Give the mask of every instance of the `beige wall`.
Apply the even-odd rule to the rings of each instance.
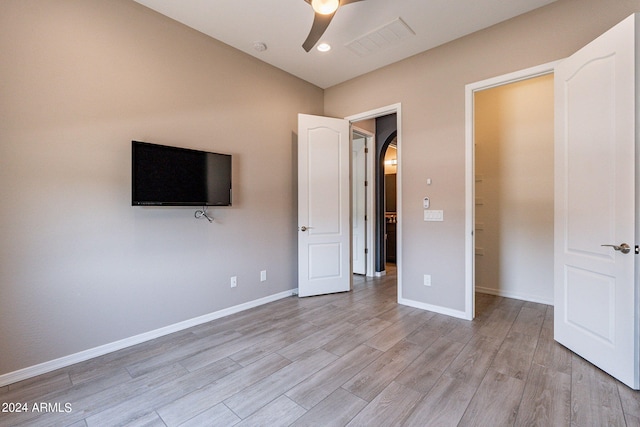
[[[0,312],[0,375],[295,288],[296,278],[296,213],[294,162],[297,113],[347,116],[402,102],[402,135],[404,298],[462,311],[464,288],[464,84],[565,57],[632,12],[640,10],[640,0],[565,0],[324,91],[127,0],[4,0],[0,14]],[[234,154],[234,207],[212,210],[216,223],[193,219],[193,209],[130,207],[130,141],[134,139]],[[422,222],[422,197],[430,196],[433,209],[445,210],[444,223]],[[432,274],[432,287],[421,286],[424,273]],[[229,289],[229,276],[238,275],[238,288]],[[268,282],[259,283],[259,271],[268,270]],[[434,181],[427,190],[426,177]]]
[[[369,119],[360,121],[354,123],[354,126],[365,131],[367,131],[373,134],[375,134],[376,127],[376,123],[375,119]]]
[[[475,275],[476,291],[540,302],[553,303],[553,281],[554,159],[553,74],[476,92],[474,100],[475,136],[476,258]]]
[[[550,5],[371,73],[325,90],[325,115],[345,117],[396,103],[402,103],[402,140],[400,144],[403,214],[402,242],[403,298],[452,310],[463,311],[465,291],[465,85],[566,57],[632,13],[640,10],[640,0],[560,0]],[[444,210],[444,223],[423,222],[422,198],[430,196],[432,209]],[[423,274],[432,274],[432,287],[423,286]],[[432,185],[427,188],[426,179],[432,178]]]
[[[294,154],[297,113],[322,114],[324,91],[128,0],[4,0],[0,12],[0,323],[0,375],[295,288],[297,283]],[[131,139],[233,154],[233,207],[209,209],[217,221],[195,220],[193,208],[147,208],[130,206]],[[238,276],[238,287],[230,290],[229,281],[232,274]],[[268,281],[260,284],[259,273],[266,268]]]

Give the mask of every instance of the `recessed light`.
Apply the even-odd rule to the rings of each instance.
[[[327,43],[322,43],[317,46],[317,50],[321,52],[326,52],[330,50],[331,50],[331,46]]]

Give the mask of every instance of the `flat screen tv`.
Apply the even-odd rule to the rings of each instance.
[[[231,155],[160,145],[136,141],[132,141],[132,205],[137,206],[231,206],[231,183],[232,159]]]

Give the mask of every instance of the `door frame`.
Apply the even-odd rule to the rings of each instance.
[[[375,135],[368,131],[360,128],[351,124],[351,136],[353,141],[353,134],[355,133],[361,136],[366,140],[365,144],[368,149],[365,155],[366,169],[365,179],[368,183],[365,193],[365,210],[367,218],[366,225],[366,247],[368,250],[365,257],[366,267],[365,276],[373,278],[375,274],[374,269],[374,257],[375,251],[370,247],[375,243],[374,238],[375,212],[373,207],[374,193],[375,188],[373,175],[374,171],[375,145]],[[353,210],[352,212],[352,225],[353,223]]]
[[[464,318],[471,321],[475,316],[475,136],[474,93],[512,83],[554,73],[555,66],[562,60],[558,60],[473,83],[465,85],[465,307]]]
[[[402,169],[401,165],[402,161],[401,151],[402,131],[402,124],[401,103],[397,103],[345,117],[352,125],[356,122],[375,118],[396,113],[397,131],[397,217],[398,221],[396,230],[397,236],[397,257],[396,261],[397,281],[397,297],[399,304],[402,299],[402,203]],[[370,190],[372,193],[376,190],[372,184]],[[372,218],[371,225],[375,224],[376,218]],[[373,154],[375,150],[369,150],[370,154]],[[370,255],[375,251],[369,250]],[[373,166],[370,171],[373,173]],[[376,182],[373,179],[369,182]]]

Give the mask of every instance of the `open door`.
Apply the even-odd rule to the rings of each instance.
[[[351,290],[352,279],[351,270],[350,183],[350,125],[347,120],[299,114],[298,119],[298,290],[300,297],[347,291]]]
[[[367,188],[367,141],[366,137],[352,133],[352,198],[352,273],[362,275],[367,275],[367,257],[368,253],[367,246],[367,196],[366,192]]]
[[[555,174],[555,249],[554,283],[555,326],[554,339],[634,389],[638,389],[638,292],[635,269],[636,260],[636,166],[637,162],[636,101],[638,93],[635,44],[640,41],[637,35],[638,15],[633,15],[558,65],[555,70],[555,119],[556,123]]]

